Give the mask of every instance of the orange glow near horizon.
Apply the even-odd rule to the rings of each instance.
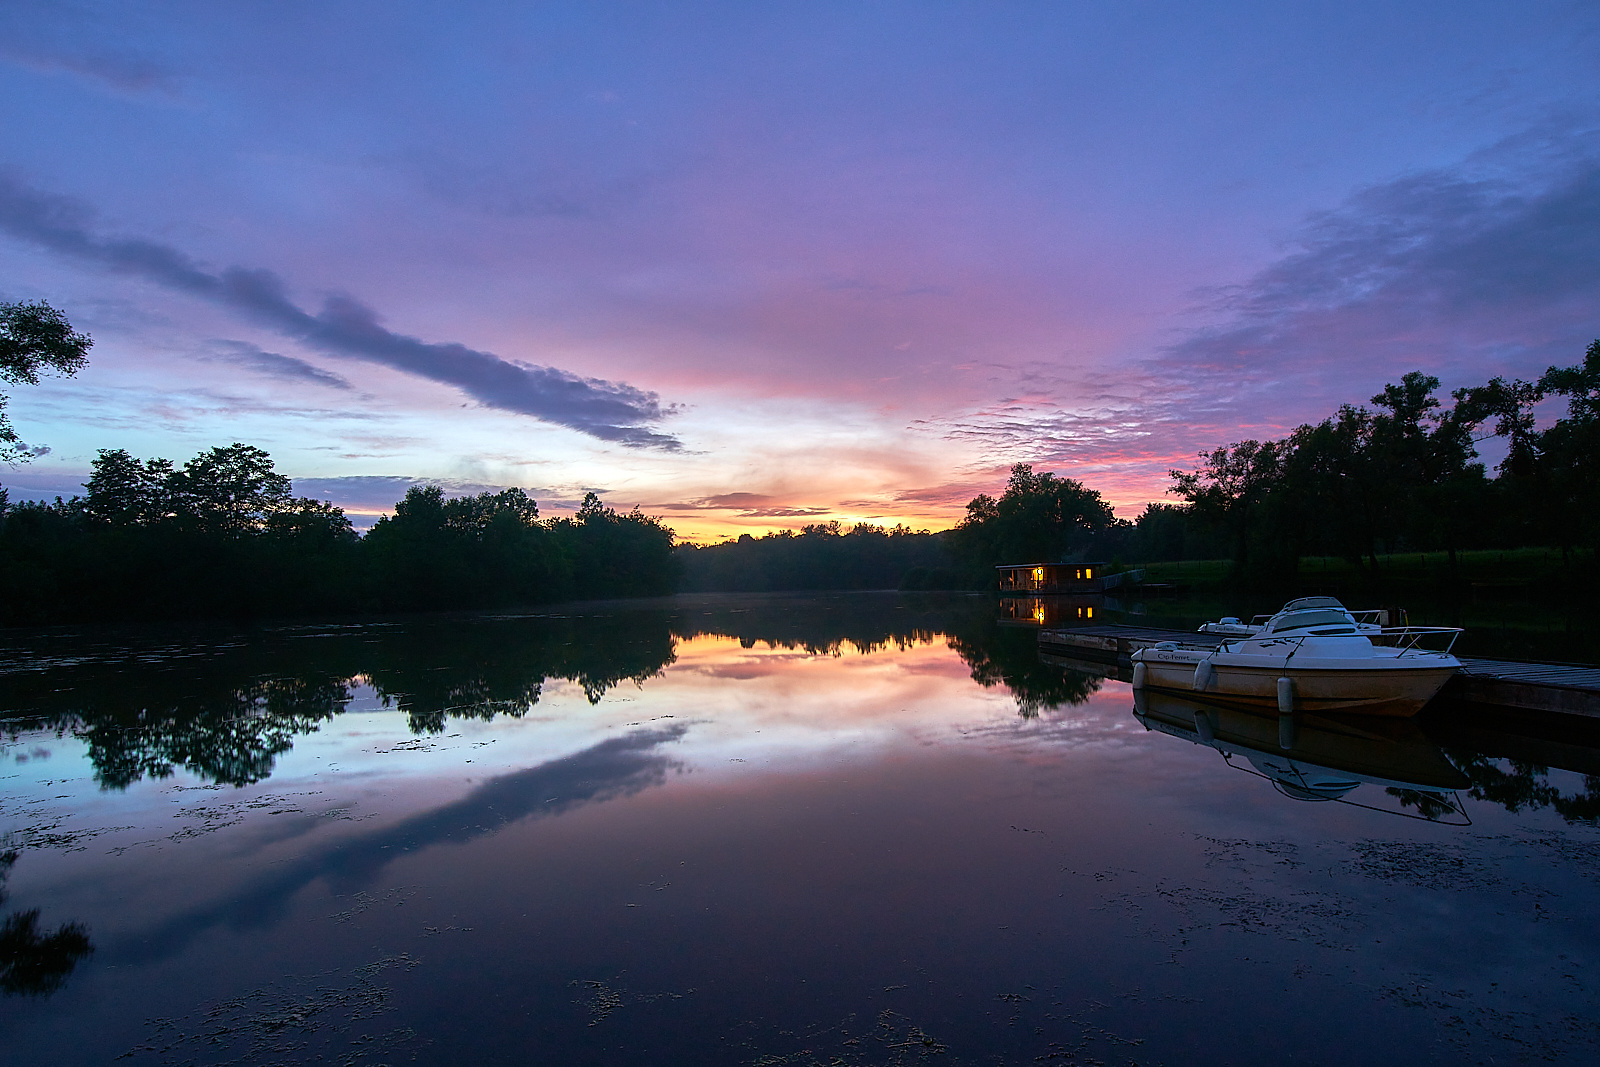
[[[807,526],[837,521],[845,531],[863,523],[892,529],[898,524],[914,531],[941,532],[955,527],[965,515],[965,501],[943,505],[885,503],[879,508],[842,507],[832,508],[814,501],[799,500],[792,502],[795,508],[816,508],[817,514],[778,517],[742,514],[737,508],[701,508],[682,510],[639,504],[641,512],[656,517],[675,532],[678,542],[708,545],[736,539],[744,534],[759,538],[786,530],[798,533]],[[1172,501],[1138,480],[1128,479],[1134,494],[1133,499],[1109,500],[1119,518],[1133,521],[1149,502]],[[359,530],[368,528],[380,518],[393,514],[392,508],[346,507],[346,512]],[[544,519],[571,517],[574,510],[539,501],[540,515]],[[630,511],[635,505],[613,497],[605,502],[620,511]],[[1092,475],[1077,478],[1091,488],[1098,488]],[[1004,490],[1002,480],[986,491],[996,495]]]

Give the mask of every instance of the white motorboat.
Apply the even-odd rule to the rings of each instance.
[[[1220,645],[1165,643],[1134,652],[1134,685],[1225,704],[1276,710],[1281,714],[1306,711],[1409,717],[1419,711],[1462,665],[1449,651],[1461,629],[1436,627],[1386,627],[1352,613],[1333,597],[1314,597],[1295,600],[1262,622],[1242,623],[1233,618],[1201,627],[1202,632],[1225,635]]]

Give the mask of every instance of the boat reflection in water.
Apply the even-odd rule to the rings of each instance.
[[[1171,694],[1136,689],[1134,715],[1148,729],[1216,749],[1229,766],[1265,777],[1283,795],[1300,801],[1339,801],[1404,815],[1408,812],[1359,803],[1347,797],[1364,784],[1379,786],[1403,808],[1415,808],[1424,819],[1467,818],[1455,791],[1469,787],[1471,782],[1411,720],[1324,716],[1312,714],[1270,715],[1197,703]]]

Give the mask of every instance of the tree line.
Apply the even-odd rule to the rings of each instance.
[[[1499,378],[1440,397],[1437,377],[1411,371],[1360,406],[1345,404],[1323,421],[1298,427],[1281,440],[1241,440],[1200,454],[1196,470],[1171,470],[1173,503],[1152,503],[1132,522],[1116,518],[1097,492],[1074,480],[1016,465],[1001,497],[980,495],[968,503],[964,519],[946,536],[956,569],[973,582],[996,563],[1084,560],[1153,562],[1229,558],[1238,576],[1269,584],[1292,576],[1302,556],[1339,556],[1376,575],[1381,555],[1404,551],[1439,551],[1453,564],[1463,549],[1550,546],[1571,557],[1580,550],[1591,572],[1600,542],[1600,341],[1595,341],[1576,366],[1549,368],[1536,382]],[[1476,448],[1488,437],[1501,437],[1507,454],[1491,475]],[[1566,408],[1543,430],[1537,428],[1536,406],[1559,397]]]
[[[682,590],[692,592],[716,591],[749,592],[792,590],[944,589],[961,586],[943,536],[898,525],[889,528],[864,522],[847,528],[837,521],[805,525],[801,531],[781,530],[757,538],[745,533],[737,539],[707,546],[686,544],[677,549],[683,572]]]
[[[1445,403],[1436,377],[1413,371],[1371,398],[1372,407],[1345,405],[1322,422],[1300,426],[1281,440],[1236,442],[1201,455],[1197,470],[1170,472],[1182,505],[1151,506],[1137,525],[1148,528],[1147,558],[1182,558],[1189,538],[1208,538],[1242,570],[1264,575],[1292,573],[1300,556],[1339,556],[1376,574],[1385,551],[1442,551],[1453,566],[1461,549],[1541,546],[1591,554],[1600,546],[1600,341],[1595,341],[1577,366],[1549,368],[1536,382],[1496,378],[1483,385],[1454,390]],[[1491,477],[1475,446],[1490,435],[1503,438],[1506,454]],[[1565,409],[1545,430],[1537,429],[1535,407],[1547,398],[1563,398]]]
[[[10,503],[0,490],[0,621],[9,624],[87,620],[352,613],[479,608],[572,599],[667,594],[677,586],[672,532],[653,517],[609,509],[591,492],[573,517],[541,520],[537,504],[520,488],[448,499],[439,486],[416,486],[363,536],[357,536],[343,510],[331,503],[293,495],[290,479],[276,471],[268,453],[252,445],[236,443],[209,449],[179,466],[166,459],[139,460],[124,450],[102,450],[95,460],[83,495],[62,501]]]

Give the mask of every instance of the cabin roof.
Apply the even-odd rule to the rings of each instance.
[[[1017,564],[1004,564],[996,565],[995,569],[1030,569],[1040,567],[1108,567],[1108,563],[1101,561],[1086,561],[1071,563],[1051,563],[1037,562]]]

